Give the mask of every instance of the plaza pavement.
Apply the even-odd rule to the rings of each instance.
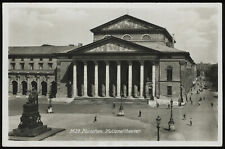
[[[87,100],[86,102],[75,101],[69,104],[63,103],[53,103],[54,114],[47,114],[46,111],[48,104],[45,98],[41,99],[39,109],[43,123],[49,127],[58,128],[65,128],[66,130],[55,135],[45,139],[45,141],[52,140],[60,140],[64,141],[75,140],[111,140],[118,141],[131,140],[156,141],[157,136],[156,123],[156,118],[159,114],[161,118],[160,129],[160,140],[171,141],[216,141],[217,139],[218,128],[217,111],[217,98],[215,98],[212,92],[208,90],[204,90],[201,94],[193,94],[192,97],[193,104],[188,101],[184,106],[178,107],[174,107],[173,112],[173,117],[175,122],[176,132],[171,132],[167,131],[168,126],[168,122],[170,118],[170,109],[167,109],[167,106],[159,106],[159,108],[152,108],[144,102],[137,103],[133,104],[128,102],[123,103],[124,107],[125,117],[120,117],[116,116],[119,109],[120,101],[116,102],[116,108],[114,109],[111,102],[97,102],[93,100],[91,102]],[[9,102],[9,131],[18,126],[20,120],[19,119],[22,113],[22,106],[26,101],[23,99],[11,99]],[[87,131],[96,130],[105,132],[106,129],[117,130],[129,129],[130,130],[139,130],[138,133],[92,133]],[[205,100],[201,101],[201,105],[198,107],[198,101],[200,97],[205,97]],[[81,130],[86,129],[86,133],[80,133],[74,131],[76,130]],[[140,109],[142,112],[142,118],[137,116]],[[188,126],[191,117],[194,125]],[[186,120],[182,120],[184,112],[186,115]],[[210,104],[211,102],[215,103],[213,109]],[[97,122],[93,122],[95,116],[97,116]],[[189,99],[190,93],[187,98]]]

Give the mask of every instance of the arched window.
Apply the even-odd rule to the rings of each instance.
[[[41,82],[42,90],[42,95],[45,95],[46,97],[47,91],[47,82],[43,81]]]
[[[151,40],[151,38],[149,34],[146,34],[142,36],[142,40]]]
[[[12,87],[13,95],[16,95],[18,91],[18,83],[16,81],[12,81]]]
[[[21,82],[22,86],[22,95],[26,95],[27,93],[27,82],[25,81],[23,81]]]
[[[172,68],[173,67],[169,66],[167,68],[167,81],[172,81]]]
[[[123,35],[122,39],[127,40],[131,40],[131,36],[128,34],[124,34],[126,35]]]

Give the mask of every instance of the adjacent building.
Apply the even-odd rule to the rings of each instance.
[[[60,46],[46,45],[31,47],[9,47],[9,94],[20,95],[26,95],[33,85],[37,89],[40,95],[46,96],[51,95],[54,97],[91,98],[119,98],[122,96],[141,99],[152,96],[156,98],[161,98],[165,97],[174,98],[178,98],[183,93],[189,91],[193,81],[196,77],[196,66],[189,53],[185,51],[174,48],[175,41],[168,31],[164,28],[128,15],[125,15],[120,17],[92,29],[94,42],[83,46],[79,44],[78,46],[71,45],[67,46]]]

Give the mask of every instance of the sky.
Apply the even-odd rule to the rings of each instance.
[[[8,8],[7,18],[8,20],[8,46],[39,46],[43,44],[64,45],[83,43],[83,45],[93,42],[93,35],[89,30],[93,28],[126,14],[130,15],[165,28],[169,31],[170,34],[175,34],[174,36],[176,41],[175,48],[189,52],[191,56],[196,63],[202,62],[207,63],[217,63],[218,59],[218,40],[222,40],[218,36],[219,30],[219,24],[221,12],[217,4],[174,4],[144,3],[123,3],[115,4],[117,3],[106,4],[102,3],[98,4],[93,3],[89,4],[76,3],[70,4],[50,4],[46,3],[42,4],[35,4],[29,3],[25,4],[11,4]]]

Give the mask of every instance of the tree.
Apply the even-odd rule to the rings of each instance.
[[[215,88],[217,92],[218,88],[218,64],[213,64],[213,66],[212,64],[210,68],[207,72],[206,70],[206,76],[208,80],[212,83],[212,87],[214,90]]]

